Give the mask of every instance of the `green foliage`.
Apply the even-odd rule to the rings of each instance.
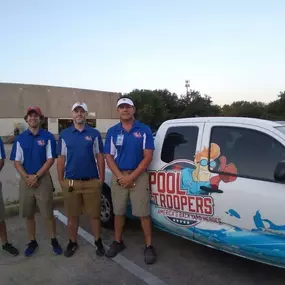
[[[210,96],[206,95],[201,95],[199,91],[193,90],[186,95],[182,95],[180,96],[165,89],[161,90],[154,90],[136,89],[125,95],[130,97],[134,100],[136,107],[136,118],[141,121],[150,126],[153,131],[158,129],[159,126],[165,121],[170,119],[191,117],[220,116],[249,117],[273,120],[285,120],[285,91],[279,93],[276,100],[267,104],[256,101],[252,102],[244,101],[236,101],[229,105],[219,106],[213,103]]]

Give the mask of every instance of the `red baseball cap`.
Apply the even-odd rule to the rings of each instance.
[[[38,106],[29,106],[26,111],[26,117],[31,111],[32,113],[32,111],[37,113],[39,116],[43,117],[41,110]]]

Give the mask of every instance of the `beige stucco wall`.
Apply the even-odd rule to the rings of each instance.
[[[89,110],[90,118],[95,115],[97,119],[118,119],[118,115],[116,111],[116,102],[120,95],[120,93],[91,90],[70,88],[38,85],[4,83],[0,83],[0,118],[23,118],[26,108],[30,105],[36,105],[40,106],[44,115],[49,118],[57,118],[70,117],[71,107],[75,102],[80,101],[87,103]]]
[[[16,124],[18,124],[21,132],[25,130],[27,127],[27,125],[24,119],[18,118],[20,119],[14,118],[0,118],[0,135],[1,137],[12,136],[14,133],[14,128]],[[108,129],[120,121],[117,119],[96,119],[96,128],[102,133],[106,133]],[[48,130],[52,133],[56,135],[58,134],[58,119],[56,118],[48,118]],[[66,117],[65,119],[71,119],[67,117]]]
[[[10,136],[14,134],[14,129],[16,124],[18,124],[21,131],[24,131],[27,127],[27,125],[24,119],[18,118],[8,118],[4,119],[0,118],[0,136]]]
[[[96,124],[96,126],[99,131],[103,133],[106,133],[108,129],[119,122],[119,120],[117,119],[97,119]]]
[[[58,134],[58,119],[56,118],[48,118],[48,129],[51,133],[55,134]]]

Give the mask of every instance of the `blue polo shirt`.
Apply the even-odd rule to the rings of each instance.
[[[107,132],[104,150],[106,154],[110,154],[114,156],[115,161],[117,165],[120,170],[132,170],[136,169],[144,157],[144,150],[147,149],[154,150],[154,139],[150,128],[146,125],[136,120],[135,120],[133,125],[130,131],[128,132],[125,131],[121,123],[119,123],[109,129]]]
[[[6,159],[6,156],[3,142],[0,136],[0,159]]]
[[[78,131],[74,126],[65,129],[60,133],[57,154],[66,156],[65,174],[64,175],[66,179],[72,179],[76,180],[86,178],[92,178],[99,179],[99,174],[95,157],[99,153],[103,153],[103,144],[100,132],[97,130],[87,125],[82,131]]]
[[[35,135],[28,129],[16,137],[15,141],[14,141],[10,157],[11,161],[17,161],[21,162],[25,170],[29,175],[37,173],[40,170],[47,160],[47,159],[56,158],[56,141],[52,133],[48,131],[41,129],[39,130],[38,134]]]

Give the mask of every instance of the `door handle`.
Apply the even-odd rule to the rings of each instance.
[[[223,193],[223,190],[216,188],[214,188],[206,186],[200,186],[200,189],[207,192],[214,193]]]

